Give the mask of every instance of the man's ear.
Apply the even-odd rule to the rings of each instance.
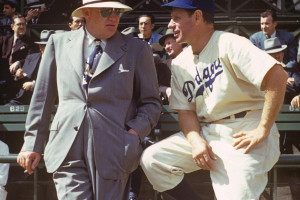
[[[14,24],[13,23],[10,25],[12,30],[13,30]]]
[[[68,26],[71,28],[72,23],[68,23]]]
[[[155,24],[151,23],[151,30],[153,30],[155,26]]]
[[[195,21],[195,23],[199,23],[203,18],[203,12],[200,10],[196,10],[193,14],[192,18],[193,17]]]
[[[277,26],[277,21],[272,22],[274,23],[275,29]]]
[[[89,10],[88,8],[82,8],[82,13],[85,18],[89,18],[90,15]]]

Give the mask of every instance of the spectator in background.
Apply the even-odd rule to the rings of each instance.
[[[28,9],[27,11],[26,20],[28,24],[45,24],[49,23],[50,18],[45,17],[41,14],[48,11],[48,9],[46,6],[46,5],[43,0],[27,0],[26,7]]]
[[[178,43],[177,43],[175,38],[174,35],[173,29],[167,29],[167,30],[164,36],[162,36],[159,40],[159,44],[164,47],[165,50],[169,57],[168,59],[164,60],[162,64],[157,65],[157,70],[159,86],[159,89],[162,95],[162,97],[168,101],[171,94],[170,82],[171,76],[171,68],[172,60],[178,56],[182,51],[184,46],[186,45]]]
[[[290,33],[286,31],[282,30],[276,30],[277,22],[277,16],[275,11],[271,10],[266,10],[265,12],[261,13],[260,22],[262,31],[255,33],[254,34],[250,36],[250,39],[253,44],[259,48],[263,50],[265,49],[264,45],[264,41],[269,38],[273,38],[276,37],[280,40],[281,44],[287,45],[287,47],[285,55],[283,59],[283,62],[287,68],[291,68],[296,67],[297,46],[296,41],[293,35]]]
[[[300,107],[300,95],[295,96],[292,100],[291,103],[291,105],[294,107]]]
[[[7,163],[0,163],[0,200],[6,200],[7,192],[5,189],[5,186],[7,182],[9,170],[9,164]],[[8,155],[9,153],[9,149],[7,145],[4,142],[0,141],[0,155]]]
[[[18,6],[18,4],[16,0],[5,0],[1,2],[1,3],[3,7],[3,12],[4,16],[0,21],[0,25],[2,25],[11,26],[13,17],[16,13]],[[11,28],[10,27],[8,28],[1,28],[0,35],[1,36],[9,36],[13,34],[13,32]]]
[[[159,43],[159,39],[163,36],[162,35],[155,33],[153,33],[153,30],[155,26],[154,22],[154,18],[152,15],[146,14],[144,14],[138,17],[138,25],[140,33],[139,32],[138,37],[147,42],[152,48],[154,43]]]
[[[19,89],[19,91],[13,99],[11,99],[7,105],[29,105],[31,99],[35,84],[41,59],[48,40],[51,34],[55,33],[55,31],[51,30],[43,30],[40,37],[40,41],[35,43],[39,45],[40,53],[34,53],[27,56],[23,67],[18,69],[15,76],[17,78]]]
[[[169,57],[170,58],[166,59],[164,63],[166,63],[171,71],[171,68],[172,60],[178,56],[186,45],[187,44],[183,44],[177,43],[175,38],[174,35],[173,29],[167,29],[167,30],[164,36],[159,39],[159,43],[162,47],[163,46]]]
[[[80,28],[85,25],[85,19],[82,17],[78,17],[70,16],[68,26],[69,26],[71,30],[76,30]]]
[[[14,34],[10,36],[1,36],[0,39],[1,68],[0,79],[0,90],[2,98],[2,103],[14,97],[18,91],[14,80],[14,76],[18,68],[20,68],[23,64],[27,55],[32,51],[33,47],[33,42],[29,37],[25,35],[26,31],[26,22],[24,17],[20,15],[15,15],[13,18],[13,22],[11,26],[12,30],[13,30]]]
[[[44,0],[26,0],[26,5],[25,7],[27,11],[26,12],[26,18],[27,24],[33,25],[42,24],[50,24],[50,21],[56,17],[52,16],[51,17],[44,15],[48,12],[48,8],[47,8],[45,3]],[[29,36],[34,40],[32,41],[38,41],[40,37],[40,30],[34,28],[36,27],[32,26],[28,29]]]

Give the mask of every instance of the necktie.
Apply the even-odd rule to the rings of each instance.
[[[14,44],[13,45],[10,57],[9,58],[9,65],[13,64],[12,56],[13,54],[16,50],[16,48],[20,42],[20,38],[17,38]]]
[[[9,18],[7,18],[7,24],[5,25],[11,25],[11,19]]]
[[[94,72],[92,70],[93,65],[95,58],[97,55],[98,54],[103,52],[103,51],[100,45],[101,41],[97,39],[95,39],[96,46],[91,54],[88,58],[86,62],[82,85],[85,90],[88,91],[88,86],[90,81],[92,77]]]

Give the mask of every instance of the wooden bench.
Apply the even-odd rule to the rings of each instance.
[[[28,110],[28,106],[0,106],[0,135],[4,136],[12,132],[16,132],[21,133],[20,137],[22,137],[25,129],[25,123]],[[179,131],[178,118],[177,113],[169,109],[168,106],[163,106],[163,110],[157,127],[154,131],[155,136],[156,140],[160,140],[174,133]],[[294,108],[288,105],[283,105],[280,113],[276,120],[276,124],[280,132],[291,131],[300,131],[300,108]],[[300,155],[282,154],[279,160],[271,172],[273,180],[268,181],[270,186],[271,186],[273,199],[277,199],[277,168],[296,167],[300,167]],[[11,154],[6,156],[0,156],[0,163],[11,163],[14,165],[16,165],[17,154]],[[37,173],[34,173],[34,200],[37,200],[37,185],[42,182],[38,181]],[[55,114],[56,107],[53,108],[52,119]],[[43,162],[39,163],[39,167],[43,167]]]
[[[283,105],[279,114],[276,120],[276,124],[280,132],[289,132],[298,131],[300,135],[300,108],[294,108],[289,105]],[[163,106],[163,110],[157,128],[154,132],[157,141],[167,137],[172,134],[180,130],[178,122],[178,115],[174,110],[170,110],[168,106]],[[290,154],[281,154],[279,160],[275,165],[270,173],[270,178],[269,185],[271,188],[271,192],[274,200],[277,200],[277,188],[278,184],[277,177],[277,168],[289,168],[300,167],[300,155]]]

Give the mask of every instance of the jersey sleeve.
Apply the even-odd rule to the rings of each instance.
[[[232,67],[237,77],[238,78],[251,83],[260,90],[262,82],[265,76],[270,69],[276,64],[281,64],[275,60],[275,59],[265,52],[266,51],[261,50],[251,43],[248,39],[238,36],[240,38],[239,42],[232,42],[227,50],[229,59]]]

